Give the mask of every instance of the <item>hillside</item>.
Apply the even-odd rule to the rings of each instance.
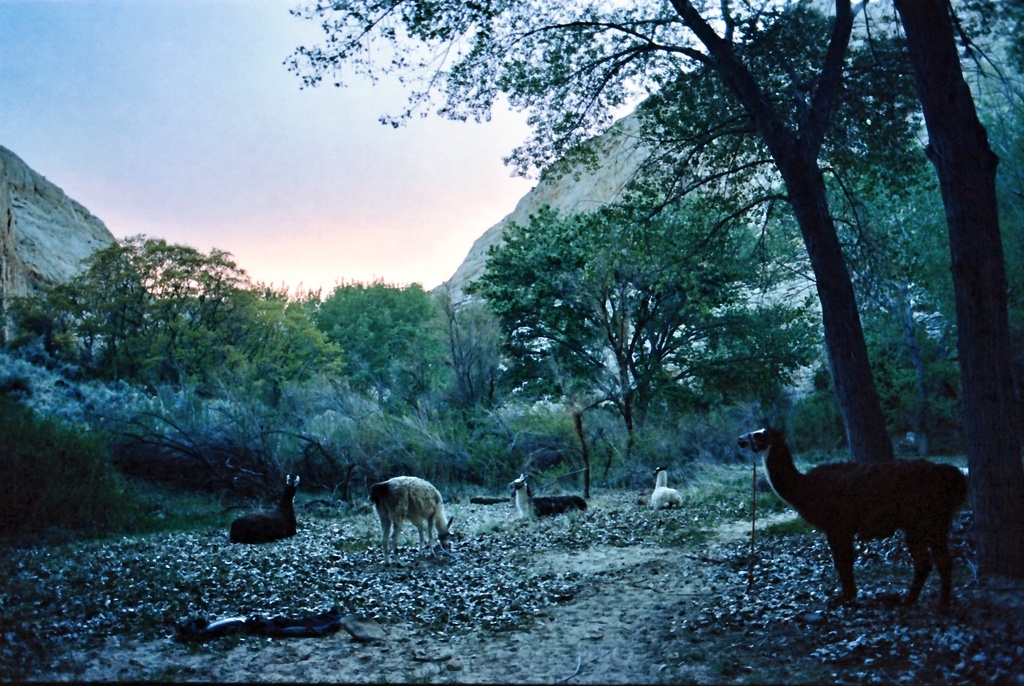
[[[594,209],[617,199],[649,153],[639,135],[639,120],[634,114],[619,120],[609,131],[589,142],[597,150],[598,162],[594,167],[560,175],[547,175],[519,201],[514,209],[496,224],[485,231],[474,243],[464,260],[451,278],[439,288],[450,289],[455,300],[459,300],[465,287],[483,273],[488,249],[493,245],[500,243],[504,229],[510,222],[523,223],[544,205],[567,212],[580,212]]]
[[[32,169],[12,151],[0,146],[0,312],[9,297],[27,294],[43,285],[65,281],[81,271],[83,261],[96,250],[113,243],[115,239],[104,223],[79,203],[66,195],[63,190]]]

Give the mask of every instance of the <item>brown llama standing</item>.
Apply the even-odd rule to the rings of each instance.
[[[967,479],[956,467],[919,459],[871,464],[843,463],[821,465],[804,474],[796,470],[790,450],[781,431],[767,428],[740,436],[739,445],[757,452],[767,450],[764,461],[769,480],[776,493],[796,510],[802,518],[826,535],[841,583],[844,600],[853,600],[857,593],[853,575],[855,534],[868,539],[889,537],[902,528],[913,561],[914,576],[904,601],[908,605],[915,603],[934,562],[940,577],[940,609],[950,605],[952,560],[949,550],[949,533],[953,515],[967,494]]]

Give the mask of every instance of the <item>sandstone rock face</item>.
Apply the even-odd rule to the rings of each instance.
[[[542,207],[546,205],[564,212],[584,212],[596,209],[619,198],[649,153],[639,134],[639,123],[636,115],[630,115],[617,122],[605,133],[589,142],[596,148],[599,160],[596,168],[567,173],[551,179],[543,179],[519,201],[514,210],[476,240],[463,262],[449,280],[440,286],[439,290],[448,289],[456,302],[462,299],[465,287],[479,277],[484,271],[488,248],[501,242],[504,229],[510,223],[523,224]]]
[[[82,270],[84,260],[97,250],[112,244],[116,239],[102,222],[79,203],[69,197],[58,187],[30,168],[13,152],[0,145],[0,313],[9,297],[30,293],[43,285],[65,282]]]

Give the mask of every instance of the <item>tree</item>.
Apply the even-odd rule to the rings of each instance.
[[[807,362],[810,346],[797,309],[776,304],[750,308],[751,280],[758,278],[741,246],[739,231],[729,231],[707,220],[697,208],[666,210],[652,217],[641,205],[621,204],[587,214],[562,216],[550,209],[541,210],[527,225],[509,225],[502,244],[490,249],[485,274],[469,290],[480,293],[502,322],[521,391],[536,396],[590,396],[590,406],[608,403],[616,408],[630,437],[644,425],[653,402],[680,398],[726,400],[739,397],[770,396],[796,367]]]
[[[930,435],[941,424],[961,429],[958,386],[956,379],[954,308],[949,273],[948,243],[941,229],[943,220],[941,200],[923,154],[917,169],[905,169],[896,183],[878,184],[857,191],[857,202],[851,206],[848,227],[842,234],[848,250],[855,289],[865,317],[868,345],[881,395],[892,433],[914,432],[919,454],[928,455]]]
[[[759,11],[722,1],[717,11],[701,12],[694,3],[684,1],[599,5],[569,0],[538,5],[500,2],[466,3],[459,0],[407,3],[361,0],[341,5],[322,3],[307,8],[304,16],[321,22],[328,36],[326,47],[298,48],[289,65],[302,72],[305,85],[317,85],[325,75],[345,66],[373,78],[391,72],[422,79],[426,87],[412,94],[405,118],[426,104],[437,89],[446,95],[440,113],[453,119],[486,118],[500,93],[515,107],[529,110],[535,137],[509,158],[521,168],[540,167],[572,150],[596,130],[610,123],[612,111],[672,82],[679,73],[700,64],[714,71],[747,114],[747,124],[762,138],[781,177],[811,261],[821,304],[827,350],[852,456],[859,461],[892,459],[892,448],[874,384],[855,298],[829,207],[824,174],[818,163],[831,115],[842,92],[844,64],[856,15],[849,0],[838,0],[826,47],[811,74],[803,62],[807,54],[798,48],[789,73],[794,76],[784,91],[760,82],[744,57],[744,48],[757,43],[765,28],[794,17],[790,3],[761,5]],[[376,61],[382,43],[392,49],[391,59]],[[801,46],[816,42],[805,34]]]
[[[450,403],[457,408],[469,408],[479,406],[492,407],[496,402],[495,391],[501,359],[501,333],[496,318],[480,302],[470,301],[456,305],[448,289],[444,288],[438,296],[443,313],[448,352],[447,363],[453,371],[453,386],[450,392]]]
[[[92,254],[83,273],[46,291],[39,300],[31,297],[14,307],[16,323],[30,334],[41,335],[48,352],[62,361],[79,365],[88,375],[151,385],[195,382],[208,387],[247,365],[260,368],[263,381],[273,384],[307,378],[313,369],[328,369],[337,352],[310,323],[308,315],[300,303],[288,303],[286,295],[252,286],[247,276],[224,251],[214,250],[208,255],[186,246],[135,235]]]
[[[308,292],[304,297],[291,297],[285,288],[279,290],[258,286],[238,294],[237,299],[247,315],[236,323],[243,329],[234,346],[237,360],[225,372],[225,382],[236,386],[240,394],[255,394],[273,408],[280,402],[285,383],[300,384],[319,376],[334,377],[341,375],[341,354],[339,346],[329,341],[313,322],[313,309],[309,301],[317,295]],[[226,374],[229,370],[234,372],[233,376]]]
[[[894,0],[904,29],[928,131],[928,155],[935,167],[943,197],[948,227],[958,329],[958,344],[968,457],[978,539],[978,561],[981,572],[1024,576],[1024,479],[1019,432],[1023,420],[1013,389],[1011,345],[1007,309],[1007,283],[996,195],[996,172],[998,160],[988,144],[987,133],[976,112],[971,91],[963,77],[954,32],[952,9],[948,0]]]
[[[135,236],[114,244],[91,255],[85,272],[64,284],[57,285],[45,295],[47,308],[64,333],[62,354],[97,376],[152,383],[181,382],[185,377],[194,376],[222,361],[225,325],[235,310],[234,298],[248,279],[221,250],[206,256],[189,247],[169,244],[165,241]]]
[[[415,409],[423,394],[436,388],[441,359],[439,329],[436,325],[438,310],[430,294],[417,284],[402,288],[375,282],[371,284],[356,283],[338,286],[320,306],[316,318],[316,324],[329,340],[339,345],[344,354],[343,371],[354,390],[374,393],[380,406],[399,401]]]

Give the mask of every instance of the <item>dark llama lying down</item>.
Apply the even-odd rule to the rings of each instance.
[[[764,461],[771,487],[809,523],[826,534],[842,587],[844,601],[853,600],[858,592],[853,577],[855,534],[868,539],[889,537],[902,528],[913,561],[914,576],[904,601],[908,605],[915,603],[934,562],[940,577],[940,609],[950,605],[952,560],[949,550],[949,534],[953,515],[967,494],[967,479],[956,467],[918,459],[869,464],[843,463],[821,465],[804,474],[796,470],[790,450],[781,431],[767,428],[740,436],[739,445],[757,452],[767,449]]]
[[[526,481],[526,476],[521,474],[519,478],[509,484],[515,495],[515,502],[522,518],[529,518],[561,514],[571,510],[586,511],[587,503],[582,497],[574,495],[544,496],[534,497]]]
[[[276,509],[257,512],[242,516],[231,524],[230,538],[232,542],[255,544],[269,542],[296,535],[296,520],[293,505],[293,500],[299,481],[299,476],[295,477],[293,483],[289,474],[286,478],[286,483],[280,504]]]

